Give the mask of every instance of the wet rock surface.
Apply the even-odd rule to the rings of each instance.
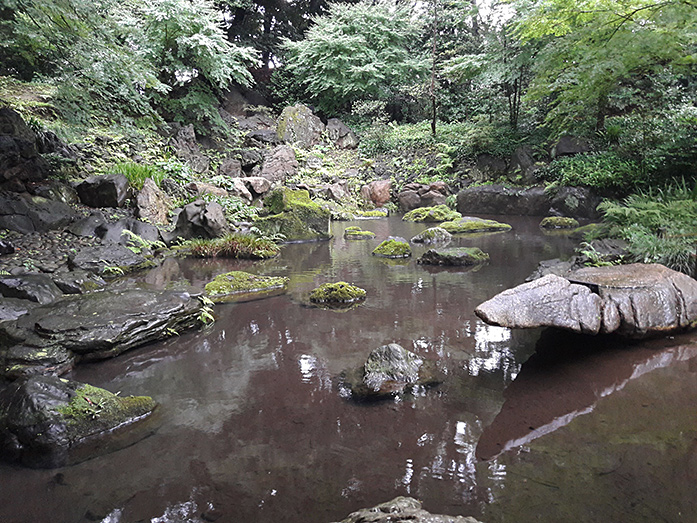
[[[430,249],[417,260],[418,264],[452,266],[467,266],[485,263],[489,260],[489,255],[478,248],[474,247],[452,247],[448,248],[438,248]]]
[[[184,292],[135,290],[105,291],[76,296],[65,297],[52,303],[34,308],[13,323],[3,324],[0,328],[0,358],[3,374],[13,377],[34,373],[63,373],[71,367],[75,358],[88,361],[109,358],[135,347],[168,337],[199,324],[201,301]]]
[[[88,206],[97,208],[106,207],[123,207],[130,194],[130,186],[127,178],[122,174],[115,174],[111,175],[94,176],[87,179],[76,186],[76,190],[82,203]]]
[[[23,233],[40,232],[61,229],[73,221],[77,216],[74,210],[64,203],[24,193],[19,194],[6,192],[0,192],[0,229],[6,229]]]
[[[686,330],[697,325],[697,281],[687,276],[657,264],[633,264],[629,265],[578,269],[564,278],[551,274],[501,293],[477,307],[476,314],[489,324],[512,328],[527,328],[550,326],[586,334],[613,333],[632,338],[641,338]]]
[[[114,441],[114,430],[124,431],[128,426],[149,416],[157,405],[150,397],[119,397],[103,389],[51,376],[33,376],[17,380],[0,394],[0,443],[1,455],[4,460],[38,468],[51,468],[71,464],[88,458],[105,450],[95,443],[100,436],[107,436],[110,441]],[[121,440],[120,444],[130,444],[147,435],[147,432],[138,434],[129,440]]]
[[[433,362],[426,361],[395,343],[379,347],[371,352],[365,364],[357,369],[348,370],[343,372],[340,377],[340,385],[343,393],[357,400],[389,398],[407,392],[413,392],[415,388],[436,385],[442,381],[442,377]]]
[[[480,523],[473,517],[438,515],[432,514],[426,511],[421,508],[421,502],[413,498],[400,496],[390,501],[383,503],[371,508],[362,509],[352,513],[345,519],[338,523],[397,523],[401,522],[422,523]]]
[[[151,266],[153,263],[141,255],[136,253],[121,244],[110,244],[84,248],[69,256],[69,266],[74,269],[77,269],[104,276],[117,276],[122,275],[127,272],[138,270]]]
[[[0,295],[9,298],[14,298],[32,301],[41,304],[46,304],[56,300],[64,294],[49,276],[42,274],[28,274],[23,275],[4,277],[0,278]]]
[[[426,244],[437,243],[445,244],[452,240],[452,235],[444,229],[440,227],[432,227],[418,234],[411,238],[411,243],[422,243]]]

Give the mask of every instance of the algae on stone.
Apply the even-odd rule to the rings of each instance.
[[[406,258],[412,256],[411,248],[407,242],[401,239],[389,238],[375,248],[372,253],[375,256],[389,258]]]
[[[333,283],[326,283],[315,289],[310,294],[310,301],[316,303],[351,303],[362,300],[366,297],[366,291],[359,287],[341,281]]]
[[[358,240],[373,239],[376,235],[371,231],[367,231],[363,230],[359,227],[355,226],[350,226],[345,229],[344,234],[344,238],[348,240]]]
[[[402,218],[404,221],[419,222],[440,222],[453,221],[459,219],[462,215],[458,212],[451,209],[446,205],[439,205],[431,207],[425,207],[414,209],[406,213]]]
[[[476,247],[450,247],[452,248],[430,249],[416,261],[420,264],[458,266],[464,266],[477,265],[489,261],[489,255]]]
[[[260,276],[241,271],[233,271],[216,276],[214,280],[208,283],[205,287],[206,293],[213,302],[218,303],[229,301],[238,301],[245,299],[263,298],[272,295],[276,295],[284,292],[288,284],[289,279],[285,277],[276,277]]]
[[[412,238],[410,242],[417,243],[445,243],[451,241],[452,235],[447,231],[441,227],[432,227],[420,233]]]
[[[265,207],[271,215],[258,218],[253,224],[265,234],[272,236],[278,234],[284,235],[287,241],[310,241],[330,239],[329,231],[331,212],[311,200],[307,190],[293,190],[282,187],[271,192],[265,200]]]
[[[470,217],[464,217],[456,220],[443,223],[439,226],[452,234],[456,234],[482,232],[487,232],[506,231],[513,228],[508,224],[493,220]]]
[[[570,217],[548,216],[543,219],[539,225],[540,228],[545,229],[574,229],[579,227],[579,222],[575,219]]]

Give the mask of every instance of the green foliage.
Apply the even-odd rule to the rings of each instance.
[[[121,174],[125,175],[132,187],[137,190],[141,190],[146,179],[150,178],[159,186],[161,182],[166,176],[165,172],[157,167],[152,165],[146,165],[133,162],[120,162],[107,169],[106,174]]]
[[[646,263],[660,263],[676,270],[690,274],[694,265],[693,256],[697,247],[697,203],[694,192],[684,184],[675,185],[665,190],[651,190],[633,195],[625,199],[623,203],[605,201],[598,207],[604,214],[604,220],[611,225],[610,234],[628,240],[631,260]]]
[[[222,238],[212,239],[196,239],[185,242],[182,246],[185,252],[189,252],[191,256],[203,258],[219,257],[245,259],[262,259],[271,258],[279,254],[280,248],[272,241],[265,239],[243,234],[231,234]]]
[[[148,250],[152,251],[160,249],[165,249],[166,245],[160,241],[150,241],[129,230],[125,229],[122,232],[122,237],[127,236],[127,242],[126,247],[136,254],[140,254],[144,250]]]
[[[191,199],[202,199],[205,201],[218,203],[223,209],[226,219],[231,222],[237,222],[252,221],[258,216],[260,209],[246,204],[238,196],[222,196],[210,194],[204,194]]]
[[[419,23],[412,17],[408,6],[387,0],[375,2],[365,0],[354,4],[329,3],[327,14],[313,18],[314,24],[308,31],[303,40],[296,42],[285,40],[283,45],[287,53],[287,66],[312,97],[318,107],[328,112],[332,112],[349,107],[355,100],[393,100],[398,86],[415,82],[426,73],[424,61],[417,51],[416,41],[419,31]]]
[[[634,161],[621,158],[615,152],[599,152],[560,157],[541,170],[538,176],[544,180],[558,186],[586,186],[601,190],[611,190],[626,194],[644,184],[646,180],[639,165]]]

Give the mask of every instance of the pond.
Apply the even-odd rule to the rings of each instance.
[[[169,260],[143,277],[123,280],[120,285],[199,290],[216,275],[233,269],[291,278],[288,294],[258,301],[216,306],[214,326],[132,351],[112,360],[77,367],[68,377],[125,394],[150,395],[161,403],[152,435],[124,449],[58,470],[32,470],[0,464],[0,522],[176,522],[193,521],[323,523],[341,520],[353,511],[403,495],[416,497],[433,513],[472,515],[488,523],[511,521],[697,521],[697,498],[692,491],[697,477],[697,336],[687,335],[634,344],[564,335],[544,330],[512,331],[483,324],[473,313],[475,307],[495,294],[522,282],[542,259],[569,256],[574,245],[563,236],[542,234],[536,218],[498,218],[514,225],[511,232],[457,238],[452,245],[477,246],[490,254],[491,262],[477,269],[427,267],[414,262],[425,248],[414,247],[415,258],[400,262],[371,257],[371,250],[390,234],[409,238],[427,227],[394,218],[332,224],[334,238],[328,242],[286,245],[277,259],[254,263],[229,260]],[[446,376],[444,384],[413,396],[375,403],[357,403],[341,397],[336,385],[340,371],[362,365],[372,349],[392,341],[440,365]],[[307,293],[323,282],[344,280],[368,290],[364,304],[345,312],[306,307]],[[352,224],[377,233],[376,240],[346,242],[342,230]]]

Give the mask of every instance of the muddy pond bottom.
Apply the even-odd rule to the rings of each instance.
[[[332,224],[334,238],[327,242],[286,245],[277,259],[254,263],[225,260],[169,260],[147,274],[122,280],[118,285],[201,290],[216,275],[233,270],[290,278],[289,293],[253,302],[217,305],[214,326],[134,350],[111,360],[77,367],[68,377],[123,394],[150,395],[160,403],[157,431],[132,446],[66,468],[38,471],[0,464],[0,522],[242,522],[327,523],[345,518],[350,512],[403,495],[417,497],[429,512],[473,516],[485,522],[697,521],[697,497],[693,492],[697,474],[697,334],[631,344],[537,330],[516,331],[484,325],[473,313],[475,307],[498,292],[523,282],[540,260],[571,255],[574,245],[563,236],[542,234],[536,218],[494,217],[514,225],[511,232],[456,237],[451,246],[478,247],[490,254],[490,262],[475,269],[431,267],[415,263],[427,247],[413,246],[414,257],[396,262],[370,256],[373,249],[391,234],[409,239],[428,225],[401,222],[398,218]],[[371,350],[393,341],[435,363],[445,374],[445,382],[436,388],[393,400],[358,404],[339,395],[336,378],[343,370],[363,365]],[[310,290],[330,281],[346,281],[366,289],[368,297],[359,307],[343,312],[306,306]],[[353,224],[376,233],[375,240],[345,241],[342,231]]]

